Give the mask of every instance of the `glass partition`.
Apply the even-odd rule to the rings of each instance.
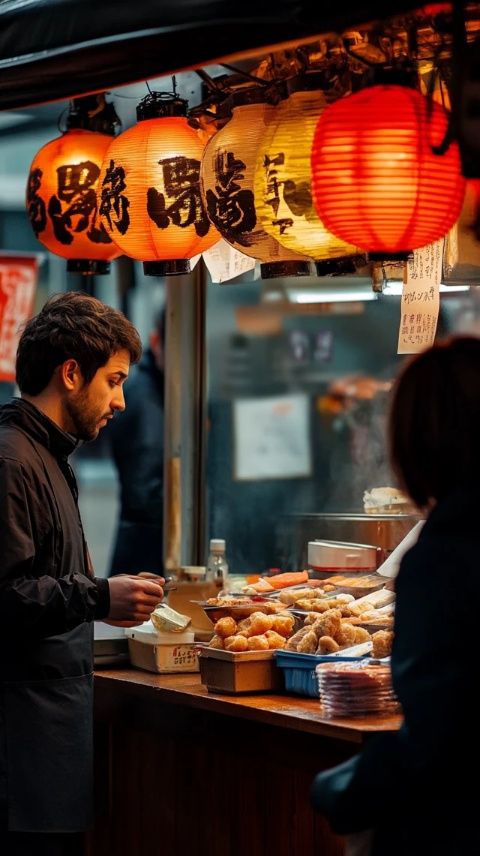
[[[294,544],[292,521],[314,515],[364,513],[364,492],[372,488],[393,485],[386,448],[385,427],[390,385],[403,359],[396,355],[401,298],[381,295],[373,300],[344,301],[341,279],[328,280],[339,299],[315,304],[312,299],[314,281],[300,288],[304,303],[286,301],[285,296],[298,287],[292,279],[267,287],[257,280],[217,285],[210,283],[207,290],[208,410],[208,537],[225,538],[231,571],[244,574],[261,572],[269,568],[298,569],[305,560],[305,550]],[[478,314],[476,297],[466,294],[443,300],[439,329],[440,334],[474,324]],[[357,284],[358,294],[366,291]]]

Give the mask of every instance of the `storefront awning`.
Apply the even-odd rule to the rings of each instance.
[[[138,0],[126,3],[121,0],[1,0],[0,5],[0,109],[9,109],[68,98],[214,62],[296,40],[399,13],[419,5],[406,0],[373,0],[359,4],[354,0],[208,0]]]

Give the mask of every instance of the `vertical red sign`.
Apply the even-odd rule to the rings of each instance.
[[[17,346],[22,327],[32,314],[38,271],[38,263],[36,257],[6,256],[0,255],[0,381],[15,381],[15,362]]]

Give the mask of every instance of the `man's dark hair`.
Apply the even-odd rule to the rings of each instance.
[[[459,487],[478,487],[480,476],[480,339],[469,337],[453,337],[435,345],[408,362],[401,372],[395,384],[389,422],[390,453],[392,465],[401,485],[419,508],[425,508],[431,499],[440,500]]]
[[[139,334],[133,325],[123,314],[95,298],[80,292],[70,291],[50,297],[39,313],[28,321],[21,335],[17,351],[16,364],[16,379],[21,392],[33,396],[41,393],[51,380],[54,370],[68,359],[75,359],[78,363],[85,381],[90,382],[99,368],[105,365],[113,354],[122,349],[129,351],[131,363],[136,363],[140,359],[142,350]]]

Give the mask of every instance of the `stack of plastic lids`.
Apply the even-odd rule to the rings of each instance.
[[[316,674],[319,686],[319,692],[324,714],[327,718],[364,716],[371,714],[389,715],[398,712],[400,708],[392,687],[390,665],[385,663],[373,663],[367,660],[361,660],[356,662],[336,662],[322,663],[316,667]]]

